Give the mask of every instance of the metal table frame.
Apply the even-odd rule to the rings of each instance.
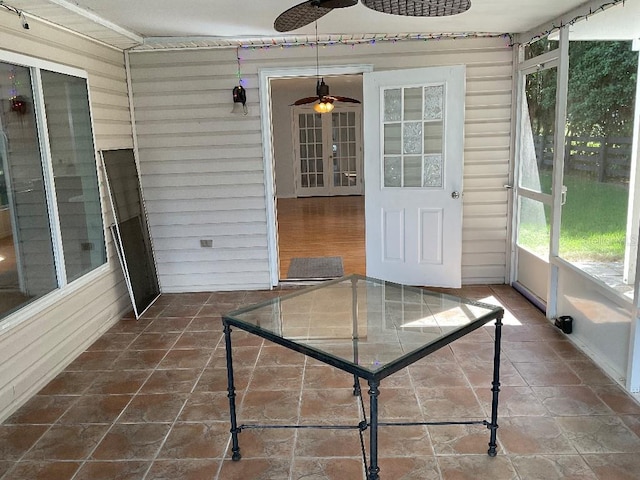
[[[368,480],[379,480],[378,449],[378,427],[383,426],[465,425],[484,425],[490,432],[488,455],[494,458],[497,454],[498,400],[500,389],[500,362],[502,319],[505,312],[502,308],[464,299],[465,304],[494,308],[489,313],[423,347],[409,353],[373,372],[353,362],[348,362],[315,348],[290,340],[258,326],[238,320],[234,316],[259,308],[272,302],[271,300],[228,313],[222,317],[225,341],[228,389],[232,443],[232,460],[239,461],[241,457],[238,435],[242,430],[264,428],[290,428],[355,429],[359,431],[364,464]],[[354,394],[360,398],[362,420],[356,425],[256,425],[248,424],[238,425],[236,411],[234,378],[232,352],[232,326],[233,326],[347,372],[354,376]],[[415,422],[378,422],[378,401],[380,381],[386,377],[408,366],[495,319],[494,356],[493,362],[491,420],[469,421]],[[357,318],[356,285],[359,280],[376,280],[356,275],[351,275],[312,287],[281,297],[281,301],[296,296],[350,279],[353,287],[353,318],[354,326]],[[369,417],[368,421],[360,384],[360,378],[368,382],[369,407]],[[367,458],[363,434],[369,429],[369,462]],[[354,353],[357,357],[358,342],[354,337]],[[388,285],[394,285],[389,282],[383,282]]]

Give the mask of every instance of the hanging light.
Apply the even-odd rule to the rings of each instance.
[[[329,113],[334,110],[334,106],[331,102],[320,101],[320,102],[314,105],[313,107],[314,111],[321,114],[325,113]]]
[[[248,115],[248,109],[246,105],[246,91],[242,85],[241,69],[239,53],[239,48],[236,48],[237,68],[238,85],[234,87],[232,92],[234,104],[231,113],[235,115]]]
[[[332,95],[329,92],[329,86],[324,82],[324,78],[320,77],[319,56],[319,49],[320,47],[318,33],[317,22],[315,22],[315,39],[316,61],[316,75],[317,79],[316,88],[316,97],[306,97],[295,101],[292,105],[298,106],[315,102],[313,108],[316,112],[321,114],[326,113],[330,113],[334,108],[333,102],[335,101],[355,103],[361,103],[360,101],[352,98]]]

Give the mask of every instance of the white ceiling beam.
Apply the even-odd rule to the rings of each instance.
[[[137,43],[142,44],[144,40],[142,36],[135,33],[107,20],[95,13],[86,10],[66,0],[49,0],[49,1],[77,14],[100,25],[136,42]]]

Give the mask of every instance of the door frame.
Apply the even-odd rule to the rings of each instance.
[[[259,89],[263,154],[266,214],[269,267],[271,286],[277,286],[279,282],[279,257],[277,235],[277,221],[275,195],[275,165],[273,141],[271,95],[271,80],[282,78],[309,77],[339,75],[361,74],[373,71],[373,64],[350,64],[346,65],[336,65],[322,66],[318,69],[317,65],[299,67],[259,69]]]

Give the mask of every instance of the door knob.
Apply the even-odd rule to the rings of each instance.
[[[457,191],[455,191],[451,193],[451,197],[454,199],[459,199],[460,197],[460,193]]]

